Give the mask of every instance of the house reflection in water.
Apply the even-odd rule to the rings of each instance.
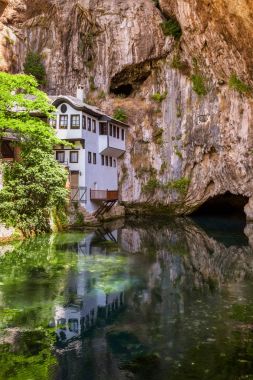
[[[108,247],[100,243],[112,242],[117,243],[118,234],[116,230],[112,232],[106,229],[102,228],[88,235],[75,247],[78,257],[77,273],[70,277],[66,289],[67,297],[69,301],[65,306],[55,306],[54,326],[58,329],[56,331],[59,343],[67,343],[71,340],[81,336],[97,325],[103,325],[124,306],[124,292],[115,292],[107,294],[101,290],[97,291],[92,288],[96,280],[95,274],[86,270],[82,260],[83,256],[104,255],[108,254]]]

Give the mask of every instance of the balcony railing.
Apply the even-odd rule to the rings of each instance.
[[[119,194],[117,190],[91,190],[90,193],[90,199],[93,200],[110,201],[117,201],[119,197]]]

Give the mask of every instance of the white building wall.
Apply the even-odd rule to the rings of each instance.
[[[57,136],[63,140],[82,139],[86,142],[84,149],[79,142],[75,146],[79,152],[79,163],[70,163],[69,156],[70,151],[65,146],[65,162],[66,160],[70,171],[80,171],[79,186],[87,188],[86,198],[87,200],[86,204],[80,204],[89,212],[95,212],[101,203],[101,201],[91,202],[90,197],[90,190],[118,190],[118,165],[117,158],[119,155],[112,152],[108,158],[108,166],[106,166],[106,156],[104,156],[104,165],[102,165],[102,158],[100,153],[101,149],[101,142],[108,138],[107,136],[99,136],[99,120],[91,115],[78,111],[73,107],[66,103],[62,103],[58,106],[57,113]],[[61,108],[63,104],[67,106],[67,111],[63,115],[68,115],[68,129],[63,129],[59,128],[60,122]],[[122,141],[121,136],[121,127],[120,129],[120,138],[118,139],[112,137],[108,137],[114,148],[124,151],[125,149],[125,141]],[[80,115],[80,129],[70,129],[71,115]],[[83,116],[86,116],[86,129],[83,128]],[[91,131],[88,130],[88,118],[91,118]],[[96,120],[96,132],[93,131],[93,120]],[[91,154],[91,162],[89,162],[89,151]],[[112,157],[112,166],[110,166],[110,157]],[[96,163],[94,163],[94,153],[96,158]]]

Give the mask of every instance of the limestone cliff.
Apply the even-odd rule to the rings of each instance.
[[[47,71],[47,90],[51,93],[75,93],[76,86],[81,83],[85,86],[88,101],[96,103],[106,111],[111,112],[118,107],[125,109],[131,126],[127,153],[122,161],[120,181],[122,198],[130,210],[159,206],[180,213],[189,213],[211,197],[227,192],[243,195],[250,199],[245,209],[250,220],[253,216],[252,175],[253,121],[252,94],[250,87],[253,83],[253,57],[252,53],[253,17],[250,0],[137,0],[47,0],[43,2],[24,0],[0,0],[1,23],[0,27],[1,39],[0,49],[2,69],[17,72],[21,71],[28,50],[35,50],[41,52]],[[161,25],[165,21],[172,18],[180,24],[183,34],[178,42],[173,36],[164,34]]]

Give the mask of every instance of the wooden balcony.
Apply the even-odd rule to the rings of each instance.
[[[117,201],[119,195],[117,189],[116,191],[106,190],[90,190],[90,199],[94,201],[100,200],[101,201]]]

